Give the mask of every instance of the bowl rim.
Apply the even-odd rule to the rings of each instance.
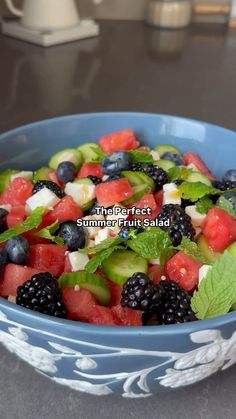
[[[145,335],[166,335],[192,333],[197,330],[212,329],[234,322],[236,319],[236,310],[223,315],[208,319],[179,324],[156,326],[113,326],[99,325],[65,319],[57,318],[36,312],[22,307],[8,301],[0,296],[0,307],[6,308],[9,313],[16,314],[20,314],[27,319],[31,319],[34,321],[47,324],[50,326],[62,326],[62,330],[69,329],[73,332],[86,332],[91,334],[124,335],[128,334],[132,336]],[[7,131],[0,133],[0,141],[7,136],[16,134],[24,129],[32,128],[35,126],[41,126],[61,120],[67,120],[79,118],[100,117],[133,116],[162,117],[166,119],[173,119],[182,121],[186,120],[189,122],[198,123],[207,127],[219,129],[236,136],[236,132],[232,130],[219,125],[191,118],[160,113],[138,112],[128,112],[124,111],[116,112],[96,112],[65,115],[45,119],[22,125]]]

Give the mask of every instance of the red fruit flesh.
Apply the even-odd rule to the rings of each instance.
[[[222,209],[218,208],[212,208],[208,213],[202,225],[202,230],[203,234],[211,248],[216,252],[222,252],[232,243],[236,240],[236,222],[232,216]]]
[[[8,297],[9,295],[14,296],[16,296],[18,287],[27,281],[31,279],[32,276],[36,274],[41,272],[40,270],[22,266],[21,265],[11,264],[11,263],[6,266],[4,273],[3,280],[0,285],[0,295],[4,297]]]
[[[190,292],[194,290],[197,287],[198,283],[199,274],[199,270],[202,264],[184,253],[180,251],[167,262],[166,267],[166,272],[169,279],[174,281],[180,285],[181,287]]]
[[[61,199],[58,203],[53,209],[53,210],[49,212],[44,216],[43,221],[43,226],[47,226],[52,224],[57,220],[60,222],[71,220],[75,221],[83,217],[83,212],[81,208],[77,205],[71,196],[65,196],[65,197]]]
[[[137,140],[135,135],[132,129],[128,129],[112,134],[108,135],[100,139],[99,144],[105,153],[111,153],[115,151],[126,151],[130,150],[135,149],[139,146],[139,141]]]
[[[156,218],[160,211],[159,207],[158,207],[154,198],[154,195],[150,193],[145,195],[139,200],[132,204],[128,205],[128,208],[132,208],[133,207],[141,209],[147,208],[151,208],[151,213],[149,216],[148,214],[144,215],[140,215],[134,214],[136,215],[132,217],[142,220],[144,219],[148,219],[152,220]]]
[[[55,244],[39,244],[30,246],[30,255],[28,265],[32,268],[38,269],[42,272],[50,272],[53,276],[59,277],[63,273],[65,264],[65,251],[66,251],[65,247],[62,247]]]
[[[152,279],[155,284],[159,284],[161,280],[161,275],[160,266],[158,265],[150,265],[148,271],[148,277],[149,275],[150,279]]]
[[[8,228],[11,228],[25,220],[26,216],[25,207],[24,205],[17,205],[13,207],[7,216],[7,222]]]
[[[95,298],[91,292],[85,289],[82,289],[78,291],[75,291],[74,288],[63,288],[62,293],[62,298],[68,313],[68,318],[72,320],[86,321],[87,322],[89,321],[94,307],[96,306],[97,302]]]
[[[85,178],[89,176],[95,176],[99,178],[101,178],[103,177],[103,173],[101,164],[95,163],[84,163],[81,168],[78,175],[78,178]]]
[[[0,204],[9,204],[13,206],[26,204],[25,203],[26,201],[32,194],[33,185],[29,182],[23,178],[20,177],[13,180],[10,185],[3,193],[0,198]]]
[[[188,152],[183,155],[184,163],[186,166],[190,164],[192,164],[203,174],[209,178],[209,179],[214,180],[215,178],[212,174],[209,169],[201,158],[196,154],[192,152]]]
[[[123,307],[120,305],[116,305],[111,308],[116,324],[122,326],[141,326],[142,324],[142,312],[137,310],[133,310],[133,309],[127,307]]]
[[[96,187],[95,194],[96,192],[96,197],[100,205],[107,207],[123,201],[132,197],[133,196],[133,192],[131,186],[128,181],[127,179],[123,178],[122,179],[116,180],[109,182],[98,184]]]
[[[89,318],[89,322],[94,324],[101,325],[110,325],[114,326],[117,325],[111,308],[107,307],[99,306],[101,305],[97,305],[95,306],[94,306]]]

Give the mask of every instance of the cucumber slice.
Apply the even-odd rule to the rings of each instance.
[[[34,176],[33,181],[36,182],[40,180],[50,180],[49,175],[49,174],[52,170],[50,168],[46,167],[43,167],[39,169],[34,173]]]
[[[226,249],[231,255],[235,260],[236,258],[236,242],[233,243]]]
[[[68,161],[69,161],[75,164],[75,165],[78,169],[82,164],[83,163],[83,159],[82,155],[79,150],[72,148],[67,148],[69,149],[65,149],[57,153],[53,156],[52,157],[49,162],[49,167],[55,170],[56,170],[58,166],[61,162]]]
[[[159,160],[154,162],[153,164],[156,165],[166,171],[167,171],[172,168],[177,166],[175,164],[175,163],[169,160],[165,159],[161,159]]]
[[[108,305],[110,301],[110,291],[109,287],[103,278],[95,274],[88,273],[83,271],[80,272],[68,273],[63,274],[58,280],[59,288],[70,287],[75,287],[77,284],[81,288],[86,289],[93,293],[99,304],[104,305]]]
[[[202,234],[198,236],[197,243],[199,249],[203,254],[208,262],[214,262],[222,255],[219,253],[214,252],[210,246],[208,244],[204,236]]]
[[[168,152],[170,152],[174,154],[179,154],[177,155],[181,154],[180,150],[174,146],[173,145],[165,144],[160,144],[162,145],[158,145],[155,149],[158,153],[161,158],[162,156],[162,155]]]
[[[84,163],[97,162],[99,162],[103,160],[103,159],[106,155],[100,147],[95,143],[85,143],[78,147],[78,149],[82,156],[83,160]]]
[[[199,172],[192,172],[187,176],[186,181],[191,182],[200,182],[206,184],[207,186],[211,186],[212,185],[210,179],[201,173]]]
[[[142,198],[145,194],[150,193],[151,191],[150,187],[147,185],[137,185],[139,186],[135,186],[132,188],[134,195],[130,198],[122,202],[123,205],[128,205],[133,203],[137,201]]]
[[[94,185],[94,184],[91,179],[87,178],[82,178],[80,179],[76,179],[73,183],[83,184],[88,185]],[[85,204],[81,206],[82,210],[85,211],[89,210],[94,205],[95,201],[95,199],[93,199],[89,201]]]
[[[112,281],[121,285],[125,283],[128,278],[132,276],[136,272],[142,272],[147,273],[148,268],[148,264],[147,260],[130,250],[118,250],[114,252],[103,262],[101,267],[104,274]]]
[[[155,184],[152,178],[145,174],[146,173],[139,172],[127,171],[123,171],[122,173],[128,180],[131,185],[131,186],[135,186],[146,185],[149,187],[151,192],[154,192],[155,190]]]
[[[0,193],[2,193],[10,184],[11,180],[11,176],[20,172],[17,170],[6,170],[0,174]]]

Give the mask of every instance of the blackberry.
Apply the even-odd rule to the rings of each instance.
[[[164,292],[162,287],[157,287],[149,277],[145,274],[141,272],[136,272],[127,281],[123,286],[121,297],[121,305],[124,307],[128,307],[136,310],[140,310],[144,312],[152,313],[157,309],[161,302],[162,298]]]
[[[55,182],[47,180],[39,180],[41,181],[37,181],[34,186],[32,192],[32,194],[35,194],[41,190],[41,189],[46,188],[50,190],[60,199],[64,197],[65,195],[64,191],[58,186]]]
[[[226,191],[231,189],[236,188],[236,181],[224,180],[220,181],[218,180],[214,180],[216,181],[212,181],[212,185],[217,189],[221,190],[222,191]]]
[[[91,180],[94,184],[94,185],[98,185],[98,184],[102,183],[102,179],[98,177],[90,175],[86,177]]]
[[[48,272],[44,272],[42,273],[36,274],[29,280],[22,285],[18,287],[17,291],[16,304],[21,306],[38,312],[56,317],[67,318],[67,312],[62,300],[60,289],[59,290],[57,279]]]
[[[161,287],[161,292],[164,293],[162,297],[162,303],[158,308],[156,313],[157,317],[161,324],[171,324],[184,323],[196,320],[196,318],[191,308],[190,302],[191,298],[190,295],[175,282],[173,281],[161,281],[157,287]]]
[[[144,163],[146,164],[139,163],[135,163],[137,164],[132,164],[129,169],[131,171],[139,171],[144,173],[153,179],[154,182],[156,187],[156,191],[157,191],[161,190],[164,184],[168,183],[168,176],[166,172],[162,169],[157,166],[152,164],[153,163]]]
[[[157,216],[159,223],[163,223],[169,220],[169,225],[167,226],[163,225],[162,227],[160,224],[160,228],[168,232],[172,240],[173,246],[177,246],[180,244],[183,237],[184,236],[188,237],[191,240],[193,240],[195,235],[195,230],[192,225],[191,219],[185,212],[185,210],[178,205],[173,204],[169,204],[163,206],[161,213]]]

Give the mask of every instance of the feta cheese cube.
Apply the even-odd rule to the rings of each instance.
[[[91,239],[89,239],[87,245],[89,247],[94,247],[95,245],[95,241]]]
[[[201,214],[197,211],[196,207],[197,209],[196,205],[190,205],[192,206],[187,206],[185,209],[186,214],[190,216],[191,218],[192,223],[194,227],[200,227],[204,220],[205,220],[206,216],[206,214]]]
[[[68,255],[69,261],[71,265],[73,273],[74,272],[84,270],[84,269],[86,265],[89,261],[89,258],[87,254],[82,253],[78,251],[73,251],[75,252],[70,252]]]
[[[199,172],[198,168],[193,164],[195,163],[191,163],[186,166],[188,169],[191,169],[195,171]]]
[[[95,185],[81,184],[69,182],[66,185],[65,190],[64,190],[67,195],[70,195],[79,206],[83,206],[84,205],[90,201],[95,198]]]
[[[12,303],[16,303],[16,296],[10,295],[8,297],[8,301]]]
[[[11,181],[12,181],[17,178],[20,177],[21,177],[29,181],[32,181],[33,179],[33,172],[31,171],[21,171],[15,174],[11,175],[10,180]]]
[[[102,178],[102,180],[103,182],[107,180],[109,177],[108,175],[104,175]]]
[[[163,192],[164,190],[163,199],[163,205],[172,204],[176,204],[181,205],[181,193],[178,189],[175,183],[168,183],[163,186]]]
[[[154,150],[151,150],[150,153],[154,160],[155,161],[160,160],[160,157],[158,152]]]
[[[94,239],[97,234],[101,228],[100,226],[97,227],[95,226],[87,227],[85,227],[88,233],[89,240],[90,239]],[[105,220],[105,217],[103,215],[99,215],[93,214],[95,215],[90,215],[83,217],[83,220],[94,221],[101,220]]]
[[[211,265],[202,265],[200,269],[199,270],[199,285],[200,283],[206,276],[208,272],[212,267]]]
[[[110,229],[117,234],[118,234],[121,228],[118,224],[119,224],[118,221],[120,219],[126,220],[128,218],[128,214],[115,213],[117,212],[117,208],[121,208],[121,209],[125,208],[125,207],[119,204],[115,204],[113,208],[113,213],[112,215],[108,215],[106,219],[110,221],[114,221],[115,222],[113,227],[107,227]]]
[[[95,237],[95,245],[99,244],[100,243],[104,240],[108,238],[109,236],[109,229],[107,228],[103,228],[105,229],[100,229]]]
[[[44,188],[39,191],[26,200],[26,204],[29,210],[32,211],[38,207],[44,207],[48,209],[52,209],[60,200],[54,192],[47,188]]]

